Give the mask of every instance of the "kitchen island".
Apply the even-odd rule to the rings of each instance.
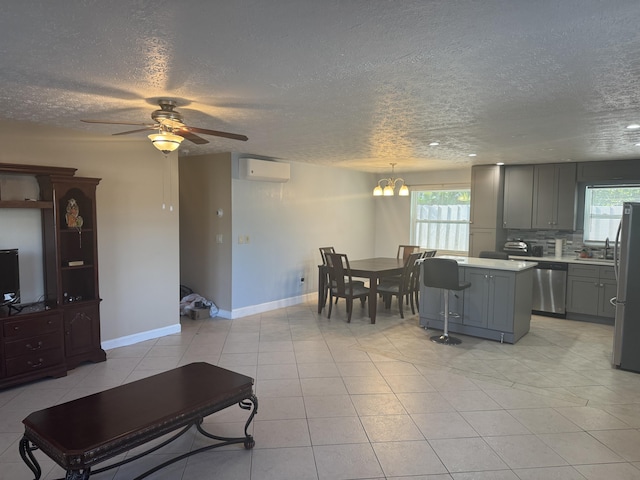
[[[470,288],[459,292],[449,291],[449,332],[457,333],[509,343],[515,343],[529,331],[532,306],[533,269],[538,264],[534,261],[514,260],[502,260],[470,257],[440,256],[440,258],[454,259],[459,263],[459,279],[472,283]],[[421,285],[420,316],[420,325],[425,328],[442,330],[444,322],[443,306],[444,302],[442,290]]]

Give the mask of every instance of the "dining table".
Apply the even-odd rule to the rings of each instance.
[[[372,325],[376,323],[377,302],[377,287],[380,279],[385,277],[401,275],[404,267],[403,259],[382,257],[376,257],[349,261],[352,278],[365,278],[369,280],[369,293],[368,297],[369,305],[369,317]],[[318,312],[320,314],[326,303],[326,294],[327,290],[326,285],[327,278],[326,271],[326,265],[319,265],[318,298]]]

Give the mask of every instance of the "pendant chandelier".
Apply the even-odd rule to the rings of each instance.
[[[374,188],[373,193],[374,196],[395,196],[396,182],[401,182],[402,185],[400,186],[398,194],[400,196],[409,196],[409,190],[402,178],[394,178],[394,168],[397,163],[389,163],[392,167],[391,177],[382,179],[379,180],[377,186]]]

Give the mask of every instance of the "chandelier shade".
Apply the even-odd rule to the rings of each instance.
[[[398,182],[402,183],[398,191],[398,196],[409,196],[409,190],[405,182],[402,178],[394,178],[394,168],[397,163],[389,163],[392,167],[392,175],[388,178],[384,178],[379,180],[377,186],[373,190],[373,196],[394,196],[395,194],[396,185]]]

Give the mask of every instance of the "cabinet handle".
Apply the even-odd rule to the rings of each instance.
[[[599,287],[602,288],[605,286],[602,284],[600,284]]]
[[[34,363],[30,361],[27,362],[27,366],[28,365],[32,368],[38,368],[42,366],[44,362],[45,361],[41,358],[39,358],[38,361],[38,363]]]
[[[37,345],[35,347],[30,344],[30,343],[25,345],[26,348],[31,350],[33,351],[41,349],[43,345],[42,341],[39,341]]]
[[[14,326],[14,331],[19,331],[20,328],[18,326]]]

